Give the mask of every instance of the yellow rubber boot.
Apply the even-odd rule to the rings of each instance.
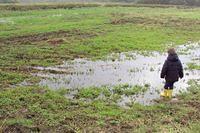
[[[167,96],[168,92],[167,94],[168,90],[166,88],[161,94],[162,97],[167,97]]]
[[[172,97],[173,90],[169,89],[171,90],[167,90],[167,97],[171,99]]]

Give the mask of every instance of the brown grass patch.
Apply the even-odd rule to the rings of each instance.
[[[14,37],[6,38],[0,38],[0,42],[4,44],[29,44],[33,42],[47,41],[51,44],[53,45],[57,45],[64,42],[64,40],[58,39],[55,38],[65,38],[74,37],[75,39],[79,38],[83,39],[84,38],[88,38],[93,37],[97,35],[96,33],[86,32],[85,32],[75,29],[76,30],[64,31],[64,30],[48,32],[47,33],[43,33],[28,35]]]
[[[160,17],[154,18],[150,18],[138,16],[129,16],[121,13],[120,18],[116,18],[111,19],[110,24],[117,25],[121,25],[131,23],[129,24],[134,24],[149,25],[156,25],[166,27],[172,27],[189,28],[194,27],[198,28],[200,25],[200,20],[198,19],[193,19],[177,18],[172,17],[162,18],[163,17],[159,18]]]

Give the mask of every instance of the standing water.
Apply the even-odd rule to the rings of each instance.
[[[93,61],[85,59],[76,59],[72,61],[66,61],[63,65],[52,67],[35,67],[35,69],[44,70],[53,70],[59,72],[54,74],[50,73],[40,72],[36,74],[37,76],[44,77],[39,84],[42,86],[47,86],[52,89],[67,88],[73,89],[80,88],[95,86],[99,87],[104,86],[114,86],[122,84],[137,85],[144,86],[142,85],[149,84],[150,86],[149,90],[142,94],[131,96],[124,96],[119,100],[119,105],[123,106],[131,102],[137,102],[146,105],[153,103],[153,100],[160,98],[160,91],[162,91],[164,84],[164,79],[160,79],[160,74],[163,64],[167,57],[167,54],[163,54],[156,52],[152,52],[147,56],[142,55],[135,52],[130,52],[126,53],[120,53],[115,61],[109,58],[113,58],[113,54],[105,61],[100,60],[96,61]],[[174,94],[176,94],[187,90],[188,86],[187,82],[192,79],[199,79],[200,71],[198,70],[191,70],[187,69],[187,63],[195,62],[200,64],[200,46],[198,43],[191,45],[183,45],[178,47],[177,50],[181,61],[185,70],[184,71],[185,77],[175,84]]]

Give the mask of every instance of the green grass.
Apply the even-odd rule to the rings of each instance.
[[[64,96],[70,92],[70,90],[65,88],[61,88],[54,91],[60,95]]]
[[[135,7],[94,7],[90,8],[81,8],[71,10],[69,9],[56,9],[24,11],[19,11],[1,10],[0,13],[0,39],[1,46],[0,53],[0,67],[15,66],[45,66],[58,64],[65,60],[73,59],[79,57],[86,57],[100,59],[112,52],[122,52],[134,50],[138,50],[142,51],[147,50],[151,50],[163,51],[168,45],[172,43],[175,45],[186,43],[188,41],[198,41],[200,33],[199,18],[200,11],[199,8],[191,9],[163,8]],[[64,40],[59,45],[53,45],[48,42],[56,39]],[[67,36],[54,31],[61,31],[59,30],[66,31]],[[112,24],[112,22],[117,20],[118,21],[124,20],[120,23]],[[23,35],[27,36],[18,39],[13,37],[23,36]],[[9,39],[13,40],[8,44],[5,42]],[[49,33],[53,32],[50,36],[44,33]],[[46,39],[40,40],[40,38],[44,37],[46,36]],[[29,37],[33,34],[32,38]],[[34,40],[30,39],[37,38]]]
[[[190,100],[200,100],[199,90],[200,92],[199,87],[199,86],[198,82],[196,82],[193,80],[192,80],[189,82],[190,86],[190,93],[189,94],[187,93],[186,92],[181,94],[181,98],[182,98],[189,101]]]
[[[189,69],[193,69],[200,70],[200,65],[199,65],[195,63],[191,63],[187,64]]]
[[[6,122],[3,124],[11,125],[15,125],[19,124],[23,126],[30,126],[37,123],[39,125],[54,126],[64,119],[66,115],[68,115],[63,109],[67,109],[68,103],[69,105],[68,100],[57,93],[54,92],[47,89],[38,87],[37,86],[35,87],[20,87],[18,88],[1,91],[0,98],[1,99],[0,106],[1,107],[0,111],[0,115],[3,117]]]
[[[74,100],[69,100],[64,97],[68,92],[68,89],[64,89],[53,91],[46,88],[36,86],[20,87],[5,89],[11,85],[15,85],[25,80],[35,83],[38,79],[30,76],[30,73],[35,71],[27,68],[30,66],[47,66],[59,64],[66,60],[70,60],[76,58],[85,58],[102,59],[112,52],[123,52],[135,50],[142,52],[145,51],[164,51],[170,44],[177,45],[185,43],[189,41],[199,41],[200,31],[200,8],[180,9],[171,7],[167,8],[133,7],[110,7],[98,7],[67,9],[30,10],[24,11],[0,10],[0,89],[0,132],[8,132],[12,130],[31,132],[35,132],[39,131],[44,132],[68,132],[72,131],[79,132],[95,131],[96,132],[105,131],[146,132],[187,132],[194,131],[199,129],[199,98],[200,94],[199,89],[199,85],[196,81],[191,81],[190,92],[181,94],[177,103],[171,103],[167,101],[150,106],[145,106],[136,104],[130,105],[129,109],[120,108],[115,102],[123,95],[133,95],[145,91],[148,87],[122,85],[109,90],[105,87],[100,88],[94,87],[81,89]],[[105,99],[95,99],[102,94],[106,95]],[[86,102],[80,98],[86,98],[91,99],[91,102]],[[189,68],[198,68],[194,63]]]
[[[122,84],[124,85],[120,85],[113,87],[113,90],[112,90],[114,94],[123,95],[130,96],[131,95],[135,95],[146,91],[147,89],[148,91],[148,87],[142,86],[137,85],[133,86],[126,84]]]
[[[101,100],[102,98],[102,96],[111,101],[115,101],[121,98],[122,95],[130,96],[134,95],[147,91],[149,86],[148,85],[144,86],[140,86],[136,85],[137,86],[133,86],[126,84],[122,84],[124,85],[119,85],[111,87],[92,87],[84,88],[80,89],[76,95],[76,98],[81,99],[79,98],[91,99],[93,100],[100,97]]]
[[[199,110],[199,97],[200,93],[199,89],[199,84],[195,81],[191,81],[190,84],[189,93],[183,93],[176,98],[180,99],[175,103],[168,102],[168,101],[149,106],[145,106],[137,104],[132,104],[129,109],[120,108],[116,103],[105,100],[93,100],[90,102],[83,102],[77,99],[71,100],[66,99],[64,96],[54,91],[36,86],[32,87],[20,87],[3,91],[0,94],[0,113],[1,117],[0,124],[0,131],[8,131],[14,128],[23,131],[31,132],[32,131],[38,131],[45,132],[48,128],[48,131],[86,131],[93,131],[97,130],[102,131],[107,131],[111,130],[115,127],[118,131],[137,132],[145,132],[149,131],[158,132],[187,132],[194,131],[199,128],[199,119],[200,115]],[[123,129],[122,126],[128,127]]]
[[[105,87],[97,88],[99,87],[88,87],[90,88],[86,88],[80,89],[77,95],[77,97],[82,98],[86,98],[93,99],[98,98],[98,96],[102,95],[101,94],[107,97],[109,97],[111,95],[111,91],[110,93],[109,88]]]
[[[166,8],[134,7],[91,7],[89,8],[63,9],[31,10],[25,11],[0,10],[0,47],[1,45],[0,54],[0,69],[8,71],[17,69],[21,73],[22,70],[17,68],[25,68],[29,66],[49,66],[59,64],[61,64],[63,60],[70,60],[76,58],[83,58],[102,59],[111,53],[125,52],[135,50],[142,52],[143,51],[164,51],[170,44],[177,45],[185,43],[189,41],[199,41],[200,31],[199,20],[200,8],[188,9]],[[59,40],[61,42],[54,43]],[[20,39],[19,36],[23,36]]]
[[[5,124],[8,125],[18,125],[29,126],[27,127],[32,126],[33,122],[31,120],[25,119],[20,119],[16,118],[18,119],[8,119]]]
[[[21,73],[10,72],[6,72],[0,71],[0,88],[7,87],[9,85],[16,85],[16,84],[21,82],[25,80],[27,77],[28,79],[28,75],[20,74]]]

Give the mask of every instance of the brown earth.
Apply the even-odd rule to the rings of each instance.
[[[58,46],[63,43],[64,43],[64,40],[62,39],[54,39],[46,41],[50,44],[54,46]]]
[[[28,43],[29,44],[33,42],[47,41],[51,44],[59,44],[65,41],[60,39],[59,40],[55,40],[55,38],[59,38],[63,37],[67,38],[67,37],[84,38],[88,38],[96,36],[98,34],[94,33],[84,32],[77,29],[74,30],[64,31],[64,30],[48,32],[46,33],[42,33],[29,35],[19,36],[7,38],[0,38],[0,43],[5,44],[24,44]],[[52,39],[54,40],[51,40]]]

